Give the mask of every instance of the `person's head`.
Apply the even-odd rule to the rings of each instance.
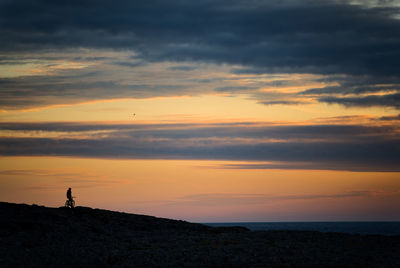
[[[71,190],[71,188],[68,188],[68,190]]]

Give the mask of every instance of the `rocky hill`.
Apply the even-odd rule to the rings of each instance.
[[[34,205],[14,204],[0,202],[0,267],[111,267],[236,267],[317,266],[400,267],[400,236],[356,235],[337,233],[323,233],[307,231],[260,231],[252,232],[242,227],[217,228],[181,221],[81,207],[73,209],[59,208],[50,208]]]

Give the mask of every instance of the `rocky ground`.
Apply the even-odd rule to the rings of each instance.
[[[324,233],[308,231],[258,231],[252,232],[242,227],[228,227],[212,228],[204,225],[140,215],[122,213],[84,207],[78,207],[74,209],[58,208],[48,208],[40,206],[4,203],[0,202],[0,267],[107,267],[112,266],[125,267],[278,267],[292,266],[301,267],[400,267],[400,236],[356,235],[337,233]]]

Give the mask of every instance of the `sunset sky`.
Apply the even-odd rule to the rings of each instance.
[[[140,1],[72,0],[68,1],[24,0],[0,0],[0,201],[59,207],[64,204],[66,189],[70,187],[78,205],[201,222],[268,221],[400,221],[400,2],[396,0],[321,1],[305,0],[266,1],[260,0],[156,0]]]

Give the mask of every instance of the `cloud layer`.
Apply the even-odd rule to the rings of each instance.
[[[259,102],[268,105],[295,105],[309,103],[311,98],[315,101],[365,107],[380,106],[398,109],[400,61],[400,31],[399,8],[389,1],[379,2],[373,5],[368,1],[359,1],[355,4],[348,1],[306,1],[288,0],[279,2],[234,0],[204,1],[157,0],[147,1],[69,1],[65,3],[50,1],[5,0],[0,2],[0,66],[25,66],[47,61],[46,69],[53,68],[53,72],[26,77],[0,78],[1,107],[6,109],[78,102],[96,99],[117,98],[142,98],[158,96],[177,96],[213,93],[250,94]],[[199,63],[209,65],[226,66],[225,75],[293,74],[297,73],[323,75],[323,81],[335,84],[319,88],[310,88],[296,95],[259,94],[258,89],[262,87],[273,87],[278,88],[291,80],[260,83],[253,85],[238,85],[228,81],[217,83],[210,70],[206,76],[188,81],[178,74],[173,76],[173,82],[162,79],[155,83],[151,83],[141,75],[128,75],[151,67],[159,74],[167,76],[172,72],[197,72]],[[57,61],[67,61],[79,64],[67,72],[54,69]],[[159,63],[176,63],[157,70]],[[104,51],[114,51],[114,56],[104,56]],[[364,95],[380,92],[383,96]]]
[[[288,201],[311,200],[331,199],[333,200],[337,199],[356,198],[368,198],[390,196],[400,196],[400,191],[363,191],[350,191],[342,193],[330,194],[319,194],[297,195],[275,195],[253,194],[201,194],[185,196],[176,202],[165,204],[170,206],[175,205],[211,206],[232,205],[238,206],[257,205],[280,201]]]
[[[171,0],[129,1],[94,1],[90,0],[61,2],[38,0],[0,0],[0,110],[8,111],[60,104],[68,104],[118,98],[145,98],[175,96],[221,95],[226,96],[241,95],[263,105],[303,105],[319,103],[338,104],[350,107],[383,107],[391,110],[400,110],[400,10],[395,2],[347,1],[311,1],[286,0],[281,2],[248,0],[191,1]],[[400,144],[397,114],[383,114],[375,121],[386,122],[385,125],[262,125],[249,122],[230,124],[209,124],[141,125],[74,123],[1,123],[0,155],[59,155],[89,157],[236,160],[261,162],[257,164],[224,166],[223,168],[317,168],[329,169],[398,171]]]
[[[126,125],[67,123],[0,123],[1,131],[12,131],[13,135],[0,137],[0,151],[2,156],[29,155],[50,155],[105,158],[203,159],[216,160],[257,161],[272,161],[278,163],[241,166],[226,166],[222,168],[264,168],[323,169],[365,171],[399,171],[398,164],[400,160],[400,140],[398,127],[388,126],[334,125],[287,125],[281,126],[259,125],[248,123],[207,124],[143,125]],[[32,137],[26,137],[28,133],[32,133]],[[57,134],[50,137],[50,133]],[[17,136],[22,133],[26,136]],[[74,132],[74,135],[67,135]]]
[[[68,3],[18,0],[18,1],[1,1],[1,51],[8,51],[80,47],[95,48],[126,48],[134,50],[144,61],[210,61],[220,63],[237,64],[259,69],[268,72],[294,72],[398,75],[399,69],[400,22],[393,16],[398,15],[399,9],[394,7],[370,7],[346,4],[341,1],[284,1],[278,5],[274,3],[255,1],[179,1],[173,0],[131,1],[121,0],[116,2],[102,1],[69,1]]]

